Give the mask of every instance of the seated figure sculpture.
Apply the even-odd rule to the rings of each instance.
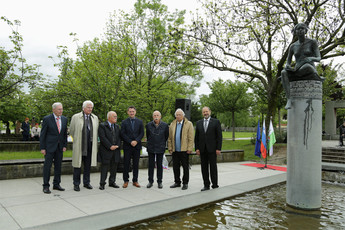
[[[292,29],[293,34],[298,37],[298,41],[295,42],[290,46],[288,54],[286,66],[282,72],[281,75],[282,84],[286,94],[288,100],[285,109],[291,109],[290,88],[290,81],[307,80],[316,80],[323,81],[323,78],[319,77],[314,62],[319,62],[321,59],[321,57],[317,41],[313,39],[307,38],[306,35],[308,28],[305,23],[299,23]],[[294,55],[296,64],[293,68],[291,65],[292,59]]]

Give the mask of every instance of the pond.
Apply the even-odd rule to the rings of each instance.
[[[343,185],[324,182],[322,185],[322,206],[320,211],[312,212],[297,212],[286,206],[286,185],[282,184],[249,193],[216,203],[184,212],[180,212],[166,217],[134,225],[122,229],[138,229],[142,230],[151,229],[345,229],[345,203],[344,198],[345,186]]]

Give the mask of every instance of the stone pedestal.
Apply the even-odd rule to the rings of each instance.
[[[295,208],[309,210],[315,210],[321,208],[321,177],[322,123],[322,82],[313,80],[303,80],[290,82],[290,96],[292,104],[291,109],[288,110],[288,122],[287,133],[288,137],[287,152],[287,189],[286,200],[288,205]]]

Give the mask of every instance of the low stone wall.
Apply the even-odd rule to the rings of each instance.
[[[18,160],[0,161],[0,180],[13,179],[35,177],[41,177],[43,172],[43,167],[44,159],[32,159],[28,160]],[[244,150],[224,150],[217,160],[219,162],[236,162],[244,160]],[[68,175],[73,173],[73,168],[71,164],[72,158],[64,158],[62,165],[62,174]],[[148,156],[141,156],[139,164],[139,168],[143,169],[148,167]],[[200,164],[200,157],[194,153],[190,155],[190,165]],[[171,154],[166,154],[166,157],[169,163],[169,167],[172,166],[172,158]],[[91,172],[99,172],[99,165],[96,167],[92,167]],[[123,166],[120,162],[118,169],[119,172],[122,172]],[[53,175],[53,168],[52,166],[51,174]]]

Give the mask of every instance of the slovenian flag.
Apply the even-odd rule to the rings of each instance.
[[[261,146],[260,133],[260,119],[259,117],[257,129],[256,140],[255,148],[255,152],[254,154],[259,157],[261,157],[260,144]]]
[[[265,121],[264,119],[263,123],[261,142],[260,151],[261,149],[261,154],[264,159],[267,157],[267,152],[266,137],[265,125]]]
[[[273,154],[273,146],[276,142],[276,140],[273,127],[272,120],[270,120],[269,132],[268,137],[268,144],[269,156],[272,156]]]

